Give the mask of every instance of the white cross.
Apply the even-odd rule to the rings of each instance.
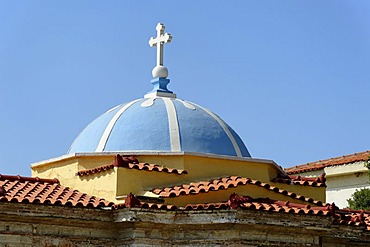
[[[149,45],[152,46],[150,47],[157,46],[157,66],[163,66],[163,55],[164,43],[170,43],[172,39],[172,35],[168,33],[164,33],[165,26],[161,23],[158,23],[156,27],[157,33],[157,37],[155,38],[151,37],[149,41]]]

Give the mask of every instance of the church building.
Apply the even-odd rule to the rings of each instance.
[[[212,111],[190,101],[178,98],[175,92],[169,90],[168,70],[164,65],[164,45],[171,42],[172,35],[164,32],[165,26],[160,23],[156,26],[157,36],[149,39],[149,46],[157,48],[157,61],[152,73],[153,90],[147,93],[143,97],[117,106],[108,110],[85,127],[73,142],[66,155],[31,164],[32,177],[0,175],[0,246],[370,246],[370,212],[341,209],[329,200],[326,193],[327,181],[324,171],[309,177],[299,176],[292,172],[287,172],[272,160],[258,159],[252,157],[242,139],[224,120]]]

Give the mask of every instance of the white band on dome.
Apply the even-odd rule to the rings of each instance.
[[[186,101],[181,99],[176,99],[179,101],[187,108],[192,110],[196,110],[196,109],[193,105]]]
[[[175,152],[177,151],[181,151],[179,128],[176,110],[174,105],[171,99],[169,98],[162,98],[165,104],[167,112],[169,128],[170,136],[171,151]]]
[[[102,152],[104,149],[111,132],[114,126],[118,119],[123,113],[125,111],[131,106],[135,103],[142,99],[138,99],[128,103],[119,110],[110,121],[107,126],[101,138],[95,151],[96,152]]]
[[[234,137],[227,126],[226,125],[224,121],[219,117],[215,114],[207,109],[202,107],[198,105],[193,103],[195,105],[205,111],[215,119],[220,125],[226,133],[232,144],[237,155],[237,157],[242,157],[241,151]]]
[[[141,104],[142,107],[149,107],[153,105],[155,100],[157,99],[153,97],[154,98],[149,98],[145,101],[142,103]]]

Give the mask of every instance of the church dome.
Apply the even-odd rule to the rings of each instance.
[[[70,147],[69,153],[87,152],[134,151],[165,152],[191,152],[224,155],[242,157],[250,157],[248,150],[241,139],[231,127],[215,114],[207,109],[191,102],[175,98],[165,97],[152,97],[135,100],[131,102],[119,105],[107,111],[88,125],[79,135]]]
[[[167,84],[171,81],[167,78],[168,70],[163,64],[163,45],[172,41],[172,35],[164,32],[164,25],[159,23],[156,28],[158,37],[150,39],[149,45],[157,47],[157,63],[152,72],[154,78],[151,82],[155,88],[143,98],[119,105],[109,110],[93,121],[80,133],[71,146],[68,153],[94,152],[123,152],[127,151],[146,152],[188,152],[223,155],[241,157],[250,157],[248,150],[241,139],[232,128],[214,113],[196,104],[176,98],[175,94],[167,89]]]

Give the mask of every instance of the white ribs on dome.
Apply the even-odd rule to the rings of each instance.
[[[211,111],[194,103],[185,100],[161,97],[146,99],[138,99],[125,104],[120,105],[108,111],[85,128],[73,143],[69,152],[93,152],[126,151],[173,152],[185,152],[210,153],[240,157],[250,157],[249,152],[240,138],[224,121]],[[138,119],[145,120],[144,127],[140,127],[140,131],[149,137],[145,143],[145,149],[137,149],[126,142],[137,143],[142,141],[142,135],[137,135],[135,130],[140,121]],[[85,148],[85,143],[93,142],[97,143],[94,149]],[[103,125],[101,117],[107,116],[108,113],[110,115]],[[123,130],[126,134],[117,136],[117,130]],[[127,131],[135,136],[133,140],[127,137]],[[161,143],[169,148],[158,147],[156,143]],[[153,118],[148,118],[152,111],[156,112]],[[98,130],[93,124],[97,122]],[[158,116],[159,111],[161,116]]]
[[[131,102],[127,104],[119,110],[109,122],[100,139],[97,147],[95,151],[96,152],[100,152],[104,151],[105,146],[112,130],[117,121],[126,109],[127,109],[133,104],[140,100],[141,99],[137,99],[137,100]]]

